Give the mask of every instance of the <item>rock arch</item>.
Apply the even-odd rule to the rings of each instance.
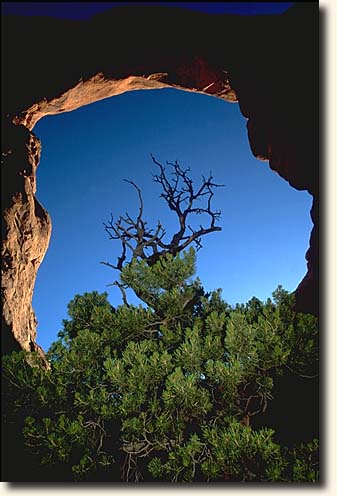
[[[43,116],[72,110],[96,101],[131,90],[170,87],[207,94],[231,102],[238,102],[242,113],[247,119],[248,136],[252,152],[258,159],[269,161],[269,166],[298,190],[306,190],[313,196],[312,219],[314,225],[307,254],[308,272],[296,291],[298,310],[318,314],[318,174],[317,127],[318,9],[316,4],[304,3],[294,6],[282,15],[253,17],[205,14],[172,7],[116,7],[87,21],[67,21],[41,17],[25,18],[10,16],[5,19],[3,32],[3,76],[2,227],[2,336],[4,353],[14,349],[39,350],[36,340],[36,321],[31,303],[36,273],[48,247],[51,230],[51,219],[35,197],[37,168],[40,155],[40,143],[33,131],[34,125]]]

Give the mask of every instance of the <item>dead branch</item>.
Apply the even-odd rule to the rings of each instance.
[[[148,227],[147,222],[143,220],[144,203],[140,189],[133,181],[125,180],[136,189],[139,201],[139,212],[135,220],[127,212],[115,222],[112,216],[108,223],[103,223],[106,232],[111,240],[119,240],[122,245],[122,252],[115,265],[105,262],[100,263],[121,271],[124,264],[136,259],[141,259],[146,261],[148,265],[152,265],[158,261],[160,257],[170,253],[173,257],[193,243],[198,251],[202,247],[201,237],[215,231],[221,231],[221,227],[215,225],[220,218],[221,212],[212,209],[212,201],[215,189],[224,186],[214,182],[211,173],[206,179],[203,175],[200,187],[195,188],[192,180],[189,176],[190,168],[182,169],[178,162],[167,162],[165,167],[151,155],[152,160],[159,169],[159,173],[153,176],[153,181],[161,185],[162,191],[160,196],[164,199],[171,211],[176,214],[178,221],[178,229],[172,236],[169,242],[163,241],[166,232],[159,220],[154,229]],[[192,227],[187,221],[193,214],[202,215],[208,219],[208,226],[201,225],[197,228]],[[167,166],[171,169],[170,176],[166,170]],[[128,254],[132,255],[128,261]],[[122,290],[123,300],[125,295]],[[202,205],[196,203],[202,201]]]

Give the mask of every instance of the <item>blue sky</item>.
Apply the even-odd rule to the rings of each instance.
[[[160,219],[170,234],[176,225],[160,196],[160,186],[152,182],[152,174],[157,171],[150,157],[151,153],[161,162],[178,160],[184,168],[189,166],[196,182],[211,171],[216,181],[227,186],[216,191],[214,206],[222,211],[221,233],[211,233],[204,238],[203,249],[198,253],[197,272],[207,290],[223,287],[223,296],[229,303],[244,302],[253,296],[265,300],[280,283],[289,291],[293,291],[306,272],[305,253],[307,249],[312,225],[310,218],[311,196],[306,192],[296,191],[268,167],[267,163],[256,160],[251,153],[247,137],[246,120],[240,113],[238,105],[221,101],[213,97],[169,89],[148,91],[134,91],[89,105],[72,112],[43,118],[33,130],[42,142],[42,154],[38,174],[37,197],[50,213],[53,221],[52,239],[44,261],[39,269],[33,303],[38,319],[38,343],[45,349],[54,340],[66,315],[67,304],[75,294],[93,290],[108,291],[112,305],[121,303],[120,293],[117,287],[106,288],[118,276],[117,272],[100,264],[100,260],[114,263],[121,250],[118,242],[109,241],[102,224],[110,219],[110,212],[116,217],[128,210],[131,216],[138,213],[137,194],[123,178],[134,180],[142,190],[145,204],[144,217],[153,225]]]

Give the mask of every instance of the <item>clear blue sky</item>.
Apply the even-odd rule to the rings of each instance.
[[[310,218],[311,196],[306,192],[299,192],[292,188],[263,162],[256,160],[250,151],[246,129],[246,120],[240,113],[238,105],[224,102],[212,97],[169,89],[149,91],[135,91],[98,102],[69,113],[46,117],[37,124],[34,131],[42,141],[42,155],[38,173],[37,197],[51,214],[53,222],[52,240],[44,261],[39,270],[33,302],[38,321],[38,341],[45,349],[54,340],[66,315],[67,304],[74,294],[95,290],[102,292],[107,290],[112,305],[121,303],[119,288],[106,288],[119,273],[99,263],[106,260],[114,264],[121,250],[118,242],[109,241],[101,223],[110,219],[110,211],[117,217],[127,210],[132,216],[138,213],[137,193],[123,179],[132,179],[142,188],[145,204],[144,217],[154,224],[160,219],[170,233],[176,224],[159,196],[160,188],[151,179],[156,169],[150,158],[150,152],[161,162],[179,160],[182,166],[190,166],[195,180],[211,171],[217,181],[227,186],[216,191],[214,206],[222,210],[221,233],[212,233],[204,238],[204,247],[198,254],[198,274],[207,290],[223,287],[223,296],[229,303],[244,302],[255,295],[264,301],[280,283],[289,291],[294,290],[306,271],[304,255],[307,248],[312,225]]]
[[[99,262],[105,260],[115,263],[120,252],[118,243],[109,241],[101,223],[109,221],[111,211],[116,217],[128,210],[131,215],[138,211],[137,194],[123,179],[127,178],[136,182],[143,191],[146,219],[155,224],[159,217],[169,233],[175,226],[163,202],[159,198],[160,190],[150,177],[156,170],[150,158],[150,152],[161,162],[179,160],[182,166],[190,166],[195,181],[212,170],[215,179],[227,186],[217,191],[214,206],[222,210],[221,233],[212,233],[204,238],[204,247],[198,254],[197,273],[207,290],[223,287],[223,297],[230,303],[245,302],[254,295],[265,301],[279,283],[292,292],[306,272],[305,253],[308,247],[311,227],[310,214],[311,198],[308,193],[295,191],[263,162],[256,161],[249,148],[245,120],[236,104],[230,104],[211,97],[168,89],[151,91],[135,91],[92,104],[76,111],[42,119],[33,130],[42,142],[42,155],[38,173],[37,197],[51,214],[53,225],[50,247],[38,273],[33,302],[38,321],[38,343],[45,349],[56,339],[63,318],[67,318],[67,304],[74,295],[93,290],[108,291],[111,304],[118,305],[121,301],[119,289],[106,287],[119,275]],[[121,2],[2,2],[2,14],[39,15],[75,19],[86,19]],[[214,13],[259,14],[278,14],[288,9],[295,2],[209,2],[203,3],[171,2],[171,4]]]

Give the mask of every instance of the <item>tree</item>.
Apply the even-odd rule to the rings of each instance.
[[[50,370],[39,367],[39,357],[32,354],[28,365],[23,352],[4,359],[5,400],[9,407],[7,418],[11,421],[21,415],[26,420],[23,432],[27,448],[46,466],[63,467],[66,478],[94,481],[160,481],[173,482],[240,481],[318,481],[317,441],[292,447],[275,442],[274,431],[267,425],[254,429],[253,420],[267,411],[274,397],[274,380],[290,367],[294,374],[313,373],[317,359],[317,321],[311,316],[294,314],[291,295],[279,288],[265,304],[255,298],[245,305],[233,309],[222,299],[220,290],[206,294],[198,278],[194,278],[196,267],[196,253],[191,244],[196,238],[180,249],[188,239],[183,232],[162,247],[162,232],[150,237],[141,211],[135,223],[127,216],[130,226],[122,229],[121,219],[115,226],[115,238],[122,242],[122,256],[116,266],[120,274],[120,287],[133,289],[142,299],[144,305],[134,306],[126,301],[115,309],[107,302],[107,294],[89,293],[78,295],[68,304],[70,320],[64,320],[60,338],[49,350]],[[177,205],[185,199],[176,179],[188,177],[174,168],[174,183],[170,190],[162,176],[162,187],[173,193]],[[130,235],[133,241],[130,260],[125,260]],[[144,256],[147,245],[151,248],[149,257]],[[207,215],[212,212],[208,196]],[[36,366],[31,366],[34,355]],[[150,238],[152,244],[144,245]],[[287,421],[291,421],[291,409]]]
[[[284,324],[275,303],[267,321],[260,317],[258,324],[251,324],[243,312],[231,309],[215,295],[200,296],[201,302],[196,316],[191,307],[186,315],[178,306],[168,304],[166,322],[149,308],[122,305],[109,315],[109,323],[103,319],[96,329],[81,328],[76,311],[70,321],[79,330],[72,339],[65,329],[62,338],[52,346],[48,354],[51,365],[50,371],[28,365],[22,354],[6,357],[4,371],[11,389],[7,392],[17,413],[26,415],[24,432],[27,448],[38,455],[41,464],[70,468],[75,478],[89,480],[152,481],[250,481],[317,480],[317,446],[312,444],[286,449],[273,440],[273,430],[267,427],[253,429],[250,421],[267,409],[273,398],[273,381],[298,354],[293,347],[293,337],[284,336]],[[308,316],[302,316],[302,320],[313,338],[316,334],[316,323]],[[69,307],[88,305],[88,295],[77,295]],[[164,272],[176,271],[176,267],[168,263]],[[190,264],[189,260],[178,256],[183,264]],[[306,463],[304,453],[311,453]],[[290,408],[287,421],[292,421]],[[65,320],[63,329],[70,328]],[[171,299],[164,290],[163,297]]]
[[[140,188],[132,181],[125,180],[137,190],[139,201],[139,212],[136,219],[132,219],[127,212],[114,223],[112,214],[110,222],[103,224],[110,240],[117,240],[121,242],[122,250],[116,265],[106,262],[100,262],[121,272],[125,264],[139,260],[143,260],[150,266],[169,254],[176,256],[194,242],[198,250],[202,247],[201,238],[207,234],[221,230],[220,226],[216,226],[216,221],[220,219],[221,212],[212,209],[212,199],[214,195],[214,189],[224,186],[214,182],[211,172],[207,179],[203,176],[200,186],[195,188],[193,181],[189,176],[190,168],[183,169],[178,162],[165,162],[172,171],[170,175],[166,172],[166,168],[151,155],[152,160],[159,169],[160,173],[153,176],[154,182],[160,184],[162,191],[160,197],[164,199],[169,209],[176,215],[178,222],[178,229],[167,243],[164,239],[166,232],[160,221],[158,221],[156,228],[149,228],[143,217],[144,202]],[[190,217],[195,215],[200,216],[210,224],[206,228],[201,224],[197,227],[191,225]],[[117,280],[112,284],[118,286],[122,293],[124,303],[128,305],[125,291],[127,284]],[[141,288],[132,288],[140,299],[144,298]],[[128,252],[131,253],[131,259],[128,259]]]

